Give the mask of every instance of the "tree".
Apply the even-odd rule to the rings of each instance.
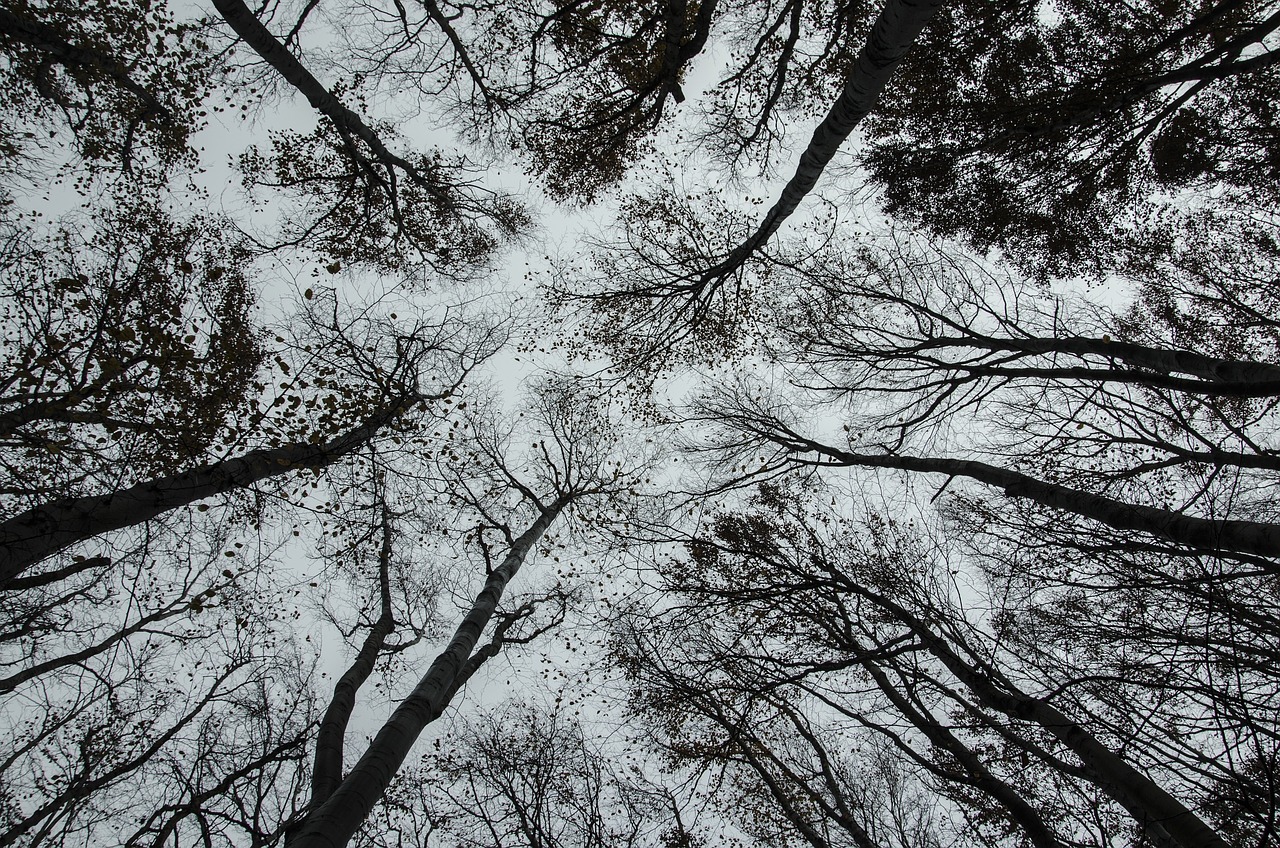
[[[650,198],[632,205],[628,212],[637,223],[621,260],[627,272],[622,289],[611,283],[586,291],[566,291],[567,297],[585,300],[605,328],[600,335],[613,338],[621,328],[628,352],[663,361],[675,347],[703,333],[710,336],[715,347],[720,326],[732,322],[751,300],[742,293],[741,275],[751,258],[762,249],[812,190],[844,141],[871,111],[898,66],[941,3],[889,0],[880,12],[845,79],[842,90],[799,158],[796,171],[759,224],[721,250],[700,236],[715,227],[706,220],[707,208],[683,205],[678,198]],[[709,213],[713,221],[721,210],[712,208]],[[723,295],[726,286],[737,291]]]
[[[431,563],[429,542],[444,548],[449,531],[426,506],[438,495],[399,476],[395,494],[388,493],[385,461],[372,454],[366,468],[353,467],[353,473],[373,473],[370,503],[350,506],[324,534],[338,539],[326,559],[350,580],[367,583],[370,570],[373,578],[367,600],[362,599],[359,623],[350,626],[336,613],[329,614],[347,639],[365,630],[354,657],[336,681],[315,738],[310,797],[305,807],[292,820],[301,822],[335,792],[342,782],[349,724],[362,691],[381,678],[381,688],[394,688],[397,676],[411,676],[415,670],[414,655],[408,652],[425,640],[438,641],[441,637],[438,609],[448,575],[445,569]],[[554,590],[495,613],[497,620],[490,643],[478,649],[463,677],[467,679],[504,647],[528,643],[562,623],[568,595]],[[327,609],[332,607],[334,575],[330,576]],[[550,606],[551,615],[537,618]],[[392,502],[405,504],[395,509]]]
[[[1191,262],[1207,245],[1190,243],[1177,266],[1155,280],[1147,264],[1145,298],[1120,314],[1043,296],[1014,274],[901,242],[882,252],[871,246],[849,256],[833,249],[808,257],[781,273],[794,284],[774,304],[786,316],[777,330],[761,330],[794,383],[822,402],[849,403],[855,411],[841,439],[824,439],[794,425],[789,400],[745,385],[723,387],[707,403],[705,419],[729,425],[721,446],[742,455],[758,452],[762,443],[797,456],[816,451],[806,462],[942,474],[975,480],[1054,509],[1067,510],[1117,529],[1141,531],[1193,551],[1216,552],[1268,569],[1275,553],[1273,514],[1265,500],[1252,501],[1238,486],[1261,492],[1270,486],[1274,462],[1264,444],[1272,413],[1274,326],[1262,317],[1269,293],[1252,285],[1261,269],[1244,257],[1207,280]],[[1181,349],[1188,320],[1216,322],[1222,332],[1197,339],[1198,350]],[[982,422],[973,439],[952,434],[962,420]]]
[[[647,466],[642,454],[617,450],[615,437],[601,426],[597,405],[574,397],[575,387],[568,383],[548,385],[534,401],[535,425],[531,456],[523,468],[511,459],[509,444],[515,430],[484,416],[471,419],[471,441],[450,427],[449,439],[456,441],[442,449],[445,460],[452,464],[452,501],[473,511],[477,519],[473,538],[483,558],[485,579],[445,648],[420,676],[416,687],[401,701],[336,787],[331,779],[321,785],[333,788],[327,796],[313,795],[309,814],[298,824],[291,843],[298,846],[347,845],[383,796],[424,728],[441,714],[476,671],[509,642],[533,637],[507,634],[510,627],[533,611],[532,603],[504,615],[498,608],[509,585],[555,523],[583,514],[600,514],[609,508],[609,501],[633,489]],[[480,639],[495,616],[499,616],[489,643],[481,644]],[[347,698],[341,708],[348,711],[353,701]],[[491,533],[497,536],[497,549],[492,549]]]
[[[960,237],[980,246],[999,245],[1028,266],[1059,274],[1106,270],[1103,242],[1122,235],[1114,224],[1144,218],[1158,191],[1221,189],[1260,206],[1274,209],[1276,170],[1271,156],[1276,84],[1275,9],[1267,3],[1224,2],[1100,8],[1084,3],[1066,3],[1046,15],[1035,3],[949,9],[921,45],[937,60],[911,67],[898,80],[884,111],[870,123],[872,142],[861,158],[882,190],[886,211],[919,223],[940,235]]]
[[[0,809],[0,842],[33,846],[113,840],[135,845],[183,841],[195,835],[225,844],[274,838],[265,814],[293,803],[303,747],[313,725],[303,664],[281,640],[271,619],[281,611],[263,595],[270,590],[270,571],[232,526],[215,529],[189,515],[184,536],[158,536],[136,551],[118,555],[113,567],[69,577],[56,586],[5,592],[0,605],[0,666],[4,671],[3,744],[0,761],[5,776]]]
[[[865,766],[847,752],[877,752],[876,738],[894,748],[910,781],[923,781],[983,828],[970,838],[1003,839],[1015,833],[1032,844],[1055,845],[1081,838],[1105,842],[1120,825],[1083,816],[1100,794],[1126,810],[1154,844],[1226,845],[1193,808],[1160,787],[1161,779],[1195,792],[1201,779],[1248,786],[1243,774],[1209,776],[1191,760],[1172,759],[1142,711],[1122,736],[1093,699],[1096,688],[1127,685],[1080,654],[1052,668],[1031,664],[983,621],[964,614],[958,591],[945,547],[921,542],[917,528],[873,514],[854,522],[815,508],[805,493],[769,485],[746,510],[712,514],[688,542],[688,555],[655,562],[667,588],[679,600],[662,613],[664,628],[624,620],[622,662],[633,678],[641,715],[667,729],[670,748],[678,757],[718,768],[777,806],[773,823],[813,844],[872,845],[885,838],[946,839],[947,818],[916,809],[907,819],[922,827],[903,832],[891,795],[877,797],[854,776]],[[1143,699],[1141,709],[1166,707],[1159,699]],[[1212,732],[1193,743],[1216,748]],[[1168,718],[1181,721],[1177,705]]]
[[[276,842],[305,801],[306,758],[316,723],[305,661],[293,656],[289,634],[281,632],[290,600],[270,566],[275,547],[270,526],[283,516],[300,472],[312,470],[314,493],[322,483],[319,471],[343,457],[405,436],[424,419],[434,421],[424,388],[442,400],[505,339],[503,327],[446,318],[433,326],[424,319],[394,331],[371,314],[347,315],[332,295],[307,293],[309,307],[276,342],[275,371],[285,378],[277,389],[252,381],[253,406],[221,418],[195,460],[220,451],[229,457],[201,463],[178,454],[173,473],[132,482],[150,471],[144,463],[117,468],[108,461],[67,485],[91,488],[120,485],[116,491],[43,500],[5,522],[20,529],[30,516],[58,519],[45,536],[4,547],[13,576],[4,588],[3,688],[12,747],[5,751],[9,841],[35,844],[76,834],[123,833],[137,844],[181,843],[197,832],[203,840]],[[42,398],[50,405],[23,423],[62,422],[70,405],[100,402],[117,415],[127,413],[127,391],[147,391],[147,336],[122,387],[106,379],[91,383],[95,393],[56,392],[66,375],[96,376],[95,366],[43,369]],[[203,372],[181,386],[162,360],[152,413],[199,424],[198,407],[165,409],[163,391],[198,391]],[[87,556],[56,550],[92,536],[106,555]],[[107,339],[128,335],[128,323],[97,321]],[[81,355],[76,346],[50,345],[68,360]],[[140,417],[136,425],[143,434],[164,433]],[[98,459],[108,460],[116,447],[105,438]],[[223,501],[197,503],[218,491],[229,496]]]
[[[791,382],[791,394],[747,380],[714,388],[696,409],[697,421],[716,429],[692,447],[715,467],[722,491],[787,472],[850,469],[858,487],[951,489],[941,514],[970,571],[989,583],[990,621],[975,621],[935,599],[903,601],[903,577],[870,588],[856,581],[839,586],[909,631],[942,670],[971,693],[955,707],[972,716],[986,709],[1036,727],[1072,752],[1088,783],[1127,810],[1159,842],[1261,838],[1273,825],[1267,797],[1274,716],[1257,698],[1275,685],[1266,660],[1276,635],[1273,605],[1256,600],[1276,573],[1273,514],[1267,500],[1248,497],[1273,485],[1274,468],[1264,441],[1274,407],[1274,326],[1267,317],[1266,228],[1240,228],[1239,243],[1257,247],[1252,255],[1193,221],[1175,250],[1134,253],[1135,304],[1118,312],[1049,297],[1007,270],[902,242],[845,254],[831,249],[777,264],[779,281],[789,283],[760,345]],[[822,515],[789,518],[782,530],[768,514],[792,514],[785,496],[767,495],[764,514],[724,520],[706,544],[741,559],[743,571],[715,591],[746,602],[804,590],[833,555]],[[782,663],[782,683],[761,682],[756,664],[786,651],[762,646],[745,659],[731,649],[734,701],[701,698],[693,682],[675,683],[700,718],[725,731],[766,709],[785,725],[788,710],[769,694],[811,674]],[[732,760],[752,769],[795,826],[818,827],[811,807],[829,796],[797,805],[787,787],[805,768],[734,750]],[[1171,796],[1194,817],[1190,832],[1152,830],[1152,822],[1185,816],[1154,788],[1149,790],[1107,752],[1150,751],[1142,768],[1183,784]],[[979,788],[1033,840],[1045,838],[991,778],[966,765],[962,782]],[[910,724],[936,745],[982,764],[984,747],[945,741],[945,724],[917,711]],[[890,635],[849,650],[874,681],[869,663],[896,663]],[[842,435],[820,435],[814,402],[850,410]],[[875,684],[890,701],[919,685],[912,666]],[[790,582],[778,589],[763,570],[779,545]],[[673,659],[652,674],[687,680],[689,672]],[[1031,786],[1061,786],[1059,777],[1045,776],[1013,793],[1031,802]],[[823,671],[847,666],[820,657],[796,662]],[[818,628],[857,618],[856,613],[832,611]],[[986,719],[988,729],[1010,742],[1004,719]],[[801,748],[820,758],[832,743],[808,741]],[[898,553],[884,566],[892,576],[906,567]],[[707,651],[735,641],[712,633]],[[646,657],[663,654],[655,645],[636,649]],[[848,707],[842,714],[865,716],[867,707]],[[953,697],[950,683],[930,698]],[[816,636],[802,627],[801,644]]]
[[[53,491],[105,473],[101,463],[126,461],[152,471],[167,470],[205,452],[228,418],[242,414],[263,355],[251,313],[255,305],[243,249],[222,230],[223,222],[207,218],[176,220],[157,204],[123,197],[87,222],[65,222],[42,239],[16,231],[5,256],[3,305],[10,332],[4,343],[8,361],[0,429],[14,459],[7,471],[7,496]]]
[[[36,502],[0,523],[0,537],[5,542],[0,568],[4,581],[12,580],[30,567],[79,542],[113,531],[133,526],[201,500],[246,489],[259,482],[302,470],[321,470],[391,428],[404,425],[434,401],[447,400],[475,363],[488,357],[501,343],[501,332],[488,327],[461,328],[448,321],[440,326],[421,325],[402,335],[362,341],[340,317],[334,299],[332,316],[321,316],[314,328],[324,334],[298,351],[314,363],[314,372],[294,374],[285,359],[276,356],[277,367],[289,379],[267,407],[267,414],[247,413],[242,421],[222,422],[222,457],[201,463],[186,462],[170,473],[123,482],[117,477],[112,489],[80,495],[74,492]],[[233,452],[240,439],[267,441],[264,446],[245,452]],[[435,389],[424,389],[424,380],[437,384]],[[451,369],[431,374],[437,364]]]
[[[1034,509],[1016,509],[983,524],[989,505],[973,499],[958,500],[947,508],[963,546],[984,546],[982,569],[994,592],[1007,599],[996,624],[999,637],[1039,674],[1073,682],[1074,698],[1087,703],[1095,726],[1120,739],[1150,733],[1146,746],[1176,768],[1221,836],[1238,845],[1263,838],[1272,826],[1268,765],[1273,718],[1256,698],[1275,686],[1268,658],[1275,643],[1276,610],[1263,587],[1270,578],[1220,557],[1140,545],[1124,534],[1099,533]],[[1168,716],[1159,726],[1143,729],[1153,712]],[[1078,671],[1079,657],[1088,657],[1089,675]]]
[[[490,255],[501,239],[516,236],[530,224],[527,214],[510,198],[488,194],[460,181],[457,166],[447,166],[438,155],[406,159],[390,151],[382,136],[313,76],[240,0],[218,0],[214,5],[239,38],[312,104],[327,120],[313,134],[281,133],[273,141],[275,153],[265,158],[254,149],[241,160],[247,180],[296,192],[308,202],[311,220],[286,232],[286,244],[310,247],[339,268],[343,262],[367,264],[382,271],[406,270],[424,265],[439,273],[456,265],[473,266]]]
[[[876,468],[968,478],[1003,490],[1007,497],[1025,498],[1039,505],[1069,512],[1119,530],[1135,530],[1186,550],[1230,557],[1254,564],[1263,564],[1280,553],[1280,527],[1273,522],[1236,519],[1200,518],[1178,510],[1129,502],[1037,478],[1015,470],[979,461],[936,456],[919,456],[894,453],[868,453],[846,450],[817,441],[798,431],[779,418],[780,409],[761,410],[744,391],[708,401],[701,412],[706,419],[726,425],[726,437],[716,440],[710,450],[724,451],[735,460],[749,464],[750,456],[772,451],[773,457],[765,456],[760,474],[776,473],[780,467],[843,467]]]
[[[4,167],[0,169],[0,346],[10,367],[0,380],[0,844],[333,845],[480,841],[691,846],[718,826],[743,844],[913,848],[1267,845],[1276,831],[1276,620],[1275,399],[1279,394],[1272,108],[1277,13],[1258,2],[973,7],[922,0],[666,0],[214,2],[211,15],[105,0],[83,7],[8,2],[0,11]],[[659,792],[565,712],[459,719],[460,735],[420,762],[412,749],[488,667],[568,624],[609,635],[632,684],[631,714],[664,748],[641,756],[683,782]],[[489,266],[533,225],[507,164],[541,180],[552,203],[582,203],[605,228],[592,249],[568,248],[553,290],[590,314],[576,338],[618,382],[549,381],[510,415],[476,386],[483,366],[517,329],[519,369],[561,325],[483,314],[519,287]],[[218,214],[203,119],[226,111],[247,119],[302,95],[313,116],[231,149],[243,180]],[[842,152],[905,218],[999,255],[850,230],[869,184],[840,171]],[[787,124],[818,126],[778,195],[752,198],[751,178],[777,170]],[[685,442],[710,483],[654,474],[649,438]],[[626,567],[583,586],[571,541]],[[461,134],[446,150],[419,143],[416,119]],[[317,682],[334,657],[313,638],[331,629],[346,651],[331,682]],[[1115,297],[1052,275],[1105,276]],[[649,486],[685,498],[659,517]],[[664,403],[696,380],[701,401]]]
[[[435,811],[443,836],[456,846],[523,845],[533,848],[556,846],[625,846],[690,844],[691,835],[670,792],[647,783],[639,774],[627,774],[608,753],[585,735],[585,729],[576,719],[557,707],[546,711],[525,703],[507,703],[498,709],[468,721],[423,766],[419,779],[432,792],[426,806]]]
[[[543,178],[547,191],[562,201],[590,202],[617,185],[640,164],[656,160],[666,146],[658,142],[687,100],[681,84],[709,45],[719,42],[731,48],[717,85],[706,94],[696,135],[734,170],[760,159],[767,167],[787,116],[812,113],[813,96],[826,100],[837,94],[854,56],[845,35],[866,23],[867,11],[860,2],[795,0],[776,3],[663,1],[644,4],[574,0],[570,2],[467,4],[436,1],[386,14],[362,4],[348,8],[368,22],[377,34],[362,44],[358,56],[343,57],[343,67],[373,92],[411,84],[427,98],[450,97],[452,112],[474,136],[488,144],[505,142],[523,157],[526,170]]]
[[[144,178],[153,168],[161,173],[192,158],[187,138],[203,124],[200,106],[221,66],[196,25],[178,20],[167,6],[106,1],[89,4],[13,2],[0,11],[0,47],[7,59],[3,73],[5,92],[0,107],[21,118],[3,131],[0,142],[6,176],[25,177],[23,164],[48,149],[46,140],[70,129],[75,150],[92,172],[122,170]]]
[[[574,2],[552,5],[553,11],[531,15],[532,32],[524,71],[529,101],[512,143],[529,155],[528,169],[544,177],[550,194],[564,200],[591,201],[604,189],[620,183],[635,163],[654,153],[653,136],[675,104],[685,101],[681,82],[689,65],[706,47],[715,18],[722,12],[719,1],[664,0],[656,3]]]

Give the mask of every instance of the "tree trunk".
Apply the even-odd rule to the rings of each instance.
[[[315,810],[337,789],[342,779],[344,750],[347,726],[355,705],[358,691],[372,673],[386,639],[395,628],[390,593],[390,565],[393,537],[388,506],[382,505],[382,541],[379,554],[379,584],[380,614],[365,638],[356,657],[335,684],[334,691],[318,730],[311,783],[312,793],[308,809]]]
[[[838,99],[815,131],[798,164],[796,171],[754,233],[733,251],[726,260],[707,272],[705,276],[708,281],[724,279],[738,269],[753,252],[765,244],[817,183],[821,175],[847,137],[873,108],[892,75],[923,29],[942,5],[943,0],[889,0],[877,18]]]
[[[1191,375],[1205,382],[1198,389],[1195,382],[1183,380],[1169,387],[1214,394],[1245,396],[1265,396],[1280,394],[1280,367],[1265,362],[1223,359],[1182,350],[1160,348],[1102,338],[1079,337],[1057,338],[957,338],[934,339],[922,345],[922,349],[968,348],[996,352],[1024,352],[1028,354],[1044,354],[1061,353],[1083,356],[1099,356],[1156,372],[1160,375],[1179,373]]]
[[[324,468],[368,442],[419,398],[404,398],[343,435],[324,443],[291,443],[278,448],[262,449],[179,473],[151,479],[109,494],[67,498],[36,506],[0,523],[0,588],[34,564],[88,538],[148,521],[170,510],[237,489],[248,487],[256,482],[300,468]]]
[[[458,688],[459,676],[463,674],[482,633],[493,616],[507,585],[513,579],[533,547],[569,503],[571,496],[563,496],[545,508],[529,528],[516,538],[503,562],[492,571],[446,649],[438,655],[415,689],[396,709],[374,738],[361,758],[341,784],[302,824],[291,848],[344,848],[380,799],[424,728],[441,714]]]
[[[860,656],[859,660],[868,674],[901,714],[917,728],[938,750],[948,752],[968,774],[973,786],[984,792],[1002,806],[1036,848],[1062,848],[1063,844],[1034,807],[1025,800],[1019,793],[989,770],[973,750],[956,737],[947,726],[939,722],[930,714],[917,709],[873,661]]]
[[[1009,716],[1036,724],[1051,734],[1077,755],[1097,785],[1132,815],[1158,844],[1172,841],[1185,848],[1228,848],[1228,844],[1193,812],[1154,782],[1100,742],[1086,730],[1043,699],[1031,697],[1012,686],[997,684],[989,674],[965,661],[942,639],[911,613],[884,597],[863,587],[855,587],[854,591],[872,600],[912,630],[932,653],[984,704]]]
[[[806,440],[794,443],[784,439],[785,447],[822,453],[841,465],[885,468],[966,477],[1001,488],[1011,497],[1024,497],[1046,506],[1071,512],[1121,530],[1136,530],[1203,552],[1230,552],[1268,557],[1280,557],[1280,526],[1271,523],[1235,520],[1211,520],[1184,515],[1178,511],[1135,505],[1036,479],[1021,473],[974,461],[894,455],[875,456],[849,453]]]
[[[330,118],[339,129],[363,140],[385,166],[399,168],[421,185],[429,185],[429,180],[412,165],[388,150],[375,132],[357,115],[328,90],[261,22],[251,9],[240,0],[213,0],[213,5],[241,39],[307,99],[316,110]]]

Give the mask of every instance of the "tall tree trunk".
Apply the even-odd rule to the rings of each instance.
[[[1260,361],[1223,359],[1183,350],[1160,348],[1103,338],[1079,337],[1055,338],[996,338],[960,337],[931,339],[918,345],[919,350],[944,349],[972,349],[996,352],[1025,353],[1029,355],[1062,353],[1083,356],[1098,356],[1158,372],[1149,376],[1151,382],[1181,390],[1233,396],[1266,396],[1280,394],[1280,367]],[[1160,379],[1174,373],[1193,375],[1197,380]]]
[[[424,728],[440,715],[460,686],[461,678],[479,665],[471,661],[480,636],[493,616],[505,590],[533,548],[572,499],[571,495],[561,497],[541,511],[538,517],[512,544],[501,564],[492,571],[446,649],[438,655],[412,693],[399,705],[341,784],[303,823],[292,843],[292,848],[344,848],[380,799]]]
[[[887,598],[864,587],[850,585],[851,590],[874,602],[911,630],[938,660],[987,706],[1012,717],[1035,724],[1054,736],[1078,757],[1095,784],[1127,810],[1158,844],[1176,843],[1184,848],[1228,848],[1227,843],[1194,813],[1160,786],[1106,746],[1080,725],[1043,699],[1031,697],[1003,679],[998,680],[991,669],[978,668],[965,660],[943,639],[913,614]]]
[[[885,695],[905,718],[913,724],[938,750],[948,752],[968,774],[972,785],[985,793],[1001,805],[1036,848],[1062,848],[1063,844],[1034,807],[1012,787],[989,770],[978,755],[926,710],[918,708],[898,689],[873,659],[859,656],[862,666]]]
[[[1242,520],[1213,520],[1189,516],[1177,511],[1137,505],[1043,481],[1018,472],[976,461],[896,455],[862,455],[839,450],[793,434],[770,439],[789,449],[800,452],[819,452],[837,465],[894,469],[969,478],[1001,488],[1011,497],[1023,497],[1049,507],[1075,513],[1120,530],[1136,530],[1203,552],[1228,552],[1265,557],[1280,557],[1280,525]]]
[[[147,480],[125,489],[101,495],[66,498],[33,507],[0,523],[0,590],[29,567],[83,540],[150,520],[171,510],[301,468],[316,469],[325,467],[371,441],[377,433],[420,399],[414,396],[399,399],[357,427],[329,441],[316,444],[301,442],[270,449],[262,449],[179,473]]]
[[[390,592],[390,567],[393,539],[389,510],[384,502],[381,521],[382,539],[379,552],[379,589],[380,615],[366,636],[356,657],[336,683],[333,694],[319,726],[311,781],[312,793],[308,809],[315,810],[336,790],[342,779],[344,750],[347,726],[355,705],[358,691],[371,675],[387,638],[395,627]]]
[[[728,258],[705,273],[702,279],[713,287],[740,268],[753,252],[765,244],[813,188],[843,142],[873,108],[892,75],[921,32],[942,5],[944,0],[888,0],[878,16],[838,99],[815,131],[807,147],[800,157],[796,171],[754,233],[730,253]]]
[[[251,9],[240,0],[213,0],[213,5],[242,40],[308,100],[315,109],[329,118],[344,133],[358,137],[368,145],[380,162],[387,167],[400,169],[421,185],[430,186],[430,181],[411,164],[388,149],[374,131],[353,111],[334,95],[265,27]]]

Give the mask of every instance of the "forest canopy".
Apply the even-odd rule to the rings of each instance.
[[[1280,842],[1280,8],[1260,0],[961,2],[934,0],[276,0],[167,4],[158,0],[0,0],[0,846],[291,848],[1271,848]]]

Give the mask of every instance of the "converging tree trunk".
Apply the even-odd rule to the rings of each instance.
[[[966,477],[1001,488],[1011,497],[1023,497],[1049,507],[1074,513],[1120,530],[1137,530],[1205,553],[1224,552],[1269,557],[1280,557],[1280,525],[1256,521],[1206,519],[1186,515],[1178,511],[1128,503],[1034,478],[1024,474],[977,461],[895,455],[880,456],[856,454],[820,446],[816,448],[840,465],[894,469]]]
[[[797,464],[891,469],[968,478],[1003,489],[1008,496],[1026,498],[1047,507],[1074,513],[1120,530],[1135,530],[1205,553],[1221,553],[1270,558],[1280,557],[1280,525],[1260,521],[1207,519],[1186,515],[1182,511],[1134,504],[1039,479],[1023,473],[977,461],[904,455],[892,453],[882,455],[855,453],[830,446],[800,434],[777,419],[742,409],[730,410],[719,409],[711,415],[725,415],[730,427],[752,439],[760,439],[789,453]],[[803,459],[795,455],[818,454],[819,460]]]
[[[371,675],[388,637],[396,626],[391,600],[390,571],[394,535],[388,506],[382,502],[380,525],[381,538],[378,561],[378,585],[379,615],[367,634],[354,660],[339,678],[318,730],[311,782],[312,793],[309,808],[313,810],[327,799],[341,783],[347,726],[355,706],[358,691]]]
[[[277,448],[259,450],[164,477],[154,478],[108,494],[66,498],[30,508],[0,524],[0,589],[31,566],[75,544],[102,534],[148,521],[166,512],[208,498],[253,485],[259,481],[301,469],[322,469],[372,440],[382,430],[423,397],[402,397],[357,427],[329,441],[318,443],[290,443]]]
[[[943,4],[943,0],[889,0],[876,20],[866,43],[862,48],[838,99],[816,129],[808,145],[800,157],[796,170],[754,233],[733,251],[726,260],[706,272],[705,281],[722,280],[741,267],[754,251],[764,245],[816,185],[824,170],[856,126],[870,113],[893,74],[922,31]]]
[[[446,649],[437,656],[413,692],[399,705],[344,780],[303,822],[292,842],[293,848],[344,848],[379,801],[425,726],[437,719],[478,664],[470,662],[483,631],[492,618],[507,587],[536,544],[573,499],[573,495],[565,495],[545,506],[532,524],[513,541],[501,564],[491,572]]]
[[[1008,338],[990,337],[975,334],[970,337],[946,337],[930,339],[912,346],[917,351],[959,349],[980,350],[1018,355],[1062,354],[1103,357],[1149,371],[1105,371],[1093,369],[1070,369],[1054,366],[1026,370],[1036,376],[1123,381],[1213,395],[1245,397],[1263,397],[1280,394],[1280,367],[1265,362],[1219,358],[1190,351],[1156,347],[1106,338],[1076,337],[1055,338],[1047,337]],[[987,366],[994,375],[1011,374],[1016,370],[1006,364],[1014,357],[1004,357],[996,364]],[[957,370],[972,370],[978,373],[983,366],[961,363],[953,366]],[[1191,375],[1195,380],[1170,376],[1177,373]]]
[[[426,185],[430,182],[410,163],[390,151],[374,130],[318,80],[261,22],[249,7],[239,0],[214,0],[214,6],[241,39],[307,99],[315,109],[329,118],[344,133],[360,138],[387,168],[399,168],[416,181]]]
[[[1092,781],[1128,811],[1158,845],[1175,843],[1183,848],[1228,848],[1227,842],[1191,810],[1101,742],[1096,737],[1044,699],[1029,696],[988,668],[981,668],[961,657],[953,647],[940,637],[924,622],[881,594],[859,586],[851,586],[852,590],[871,600],[911,630],[937,658],[984,704],[1016,719],[1032,722],[1051,734],[1079,757]]]

